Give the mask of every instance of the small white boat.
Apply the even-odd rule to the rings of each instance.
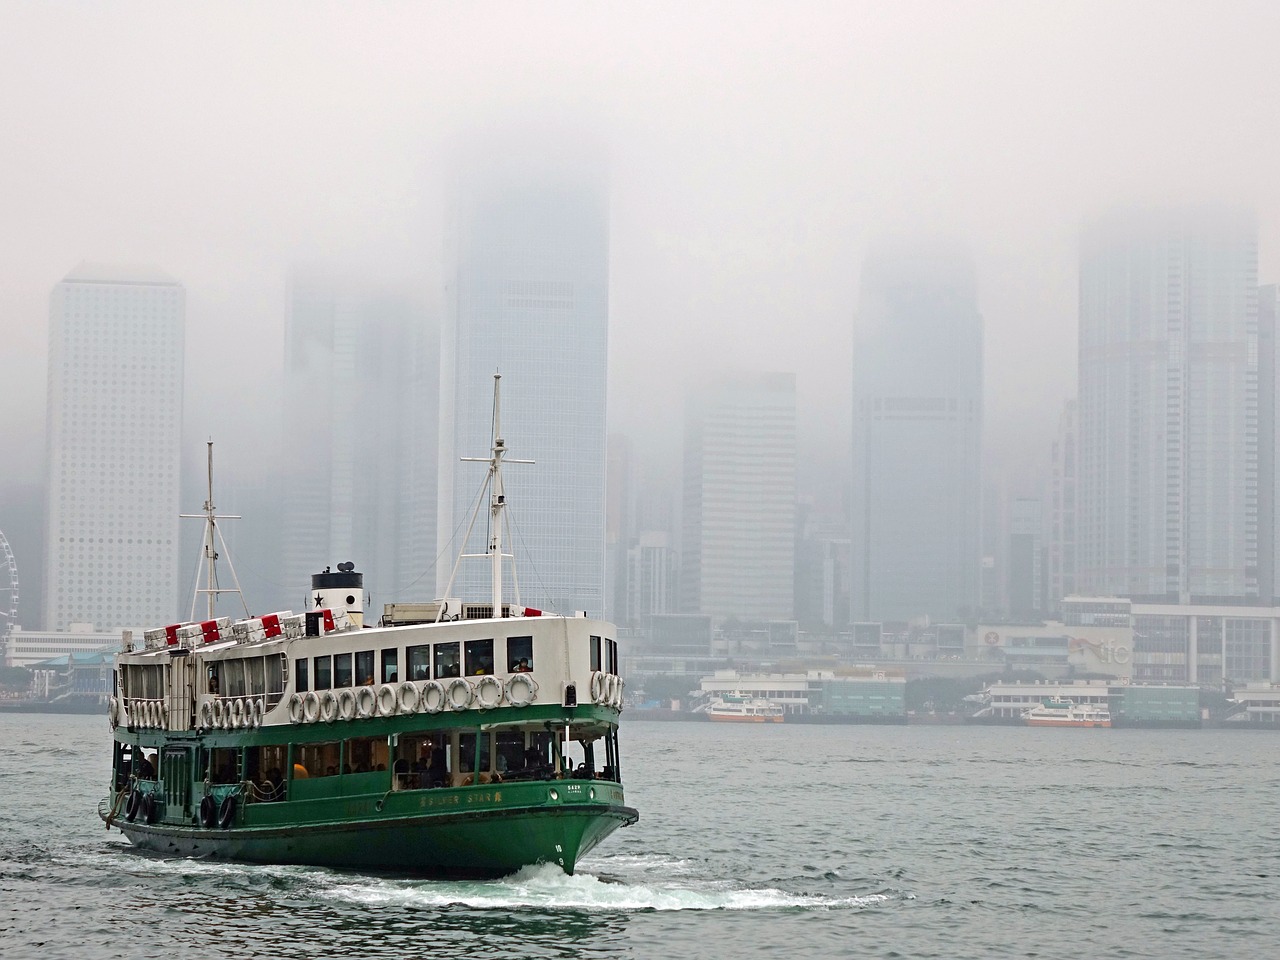
[[[755,698],[739,693],[727,693],[711,700],[703,709],[710,720],[718,722],[781,723],[784,719],[784,711],[782,706],[768,699]]]
[[[1067,698],[1049,698],[1039,705],[1024,712],[1022,717],[1028,726],[1053,727],[1098,727],[1109,728],[1111,724],[1110,712],[1106,706],[1094,704],[1078,704]]]

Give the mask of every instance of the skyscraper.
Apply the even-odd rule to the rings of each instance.
[[[1059,421],[1058,431],[1051,447],[1050,474],[1044,500],[1044,518],[1046,597],[1046,610],[1055,614],[1060,611],[1062,598],[1077,594],[1076,573],[1077,566],[1078,428],[1077,401],[1070,400],[1065,403]]]
[[[434,583],[435,512],[438,364],[435,328],[407,296],[316,271],[295,273],[291,280],[286,335],[286,445],[297,454],[289,470],[282,512],[282,578],[288,587],[288,606],[299,606],[310,585],[310,575],[331,564],[351,560],[363,574],[374,615],[384,602],[431,595]]]
[[[962,246],[941,242],[915,244],[897,240],[876,246],[864,261],[853,365],[854,418],[851,607],[854,621],[908,620],[920,616],[951,622],[976,608],[979,603],[983,338],[971,261]]]
[[[563,170],[475,170],[461,189],[456,225],[450,244],[442,350],[440,468],[438,542],[442,559],[437,584],[444,591],[484,477],[482,464],[458,462],[461,456],[488,457],[492,437],[494,373],[501,373],[502,431],[511,459],[534,459],[534,464],[510,464],[502,473],[513,535],[503,543],[513,555],[522,603],[567,614],[579,609],[600,617],[605,606],[605,448],[609,246],[607,199],[602,184]],[[488,563],[464,559],[451,595],[482,602],[490,596]],[[488,540],[483,510],[465,552],[484,555]],[[510,579],[503,594],[514,600]]]
[[[794,618],[794,559],[796,532],[796,376],[787,372],[736,376],[696,391],[690,398],[686,414],[681,566],[681,602],[684,613],[754,620],[788,620]]]
[[[82,264],[55,286],[51,296],[48,392],[46,543],[44,570],[44,628],[63,631],[73,622],[90,623],[103,630],[170,623],[179,608],[178,548],[185,294],[178,282],[151,269],[129,270]]]
[[[1084,233],[1080,267],[1078,585],[1085,594],[1123,596],[1146,602],[1214,602],[1258,597],[1258,362],[1256,229],[1250,216],[1227,211],[1185,210],[1159,213],[1132,212],[1103,219]]]

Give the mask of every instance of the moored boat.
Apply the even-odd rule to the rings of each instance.
[[[555,863],[571,874],[580,858],[639,814],[624,803],[618,733],[623,690],[614,625],[593,618],[550,615],[502,598],[504,507],[500,470],[505,449],[496,418],[488,478],[494,587],[484,604],[446,598],[428,603],[388,604],[377,626],[363,625],[363,578],[349,562],[312,577],[315,609],[239,619],[214,616],[211,574],[208,619],[146,631],[141,646],[128,637],[116,664],[109,713],[113,734],[111,794],[99,803],[99,815],[141,848],[166,854],[402,872],[441,877],[497,877],[537,862]],[[210,492],[206,546],[212,564],[214,517]]]
[[[1040,704],[1024,712],[1022,716],[1026,725],[1042,727],[1100,727],[1109,728],[1111,724],[1110,712],[1106,706],[1094,704],[1078,704],[1068,698],[1048,698]]]

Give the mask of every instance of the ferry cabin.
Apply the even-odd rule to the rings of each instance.
[[[622,803],[616,719],[623,695],[611,624],[582,617],[504,617],[357,629],[320,611],[305,616],[280,615],[280,635],[267,637],[252,620],[248,630],[221,628],[211,643],[208,632],[121,656],[111,717],[116,729],[115,779],[118,792],[131,781],[139,785],[138,809],[120,811],[126,818],[210,826],[210,796],[221,827],[279,822],[283,811],[265,810],[267,804],[291,807],[317,801],[556,779],[590,780],[603,791],[600,800]]]

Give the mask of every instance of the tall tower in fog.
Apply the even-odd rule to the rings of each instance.
[[[1085,593],[1177,602],[1258,597],[1258,362],[1256,229],[1250,217],[1230,212],[1201,210],[1152,214],[1131,212],[1097,222],[1083,237],[1080,268],[1078,586]]]
[[[794,597],[796,518],[796,383],[794,373],[771,373],[731,378],[693,393],[686,410],[681,588],[681,605],[684,612],[745,619],[785,620],[794,618]]]
[[[282,515],[282,575],[289,607],[300,608],[309,592],[310,576],[328,565],[351,560],[365,576],[366,592],[375,616],[383,602],[431,595],[434,583],[435,526],[438,362],[436,329],[406,295],[312,271],[295,273],[291,279],[286,334],[286,446],[297,455],[287,468]]]
[[[178,540],[183,379],[185,294],[178,282],[151,269],[126,270],[82,264],[54,287],[51,299],[48,391],[46,536],[44,582],[44,628],[63,631],[73,622],[88,622],[103,630],[157,625],[172,621],[179,608]]]
[[[521,600],[527,605],[571,614],[577,608],[599,617],[605,606],[605,447],[609,237],[606,191],[598,179],[530,160],[527,151],[515,150],[520,162],[475,167],[461,186],[455,228],[449,241],[446,310],[442,341],[440,472],[438,540],[442,557],[437,587],[444,589],[484,476],[484,464],[458,462],[460,457],[488,457],[492,437],[494,373],[501,373],[502,431],[511,459],[534,459],[534,465],[510,464],[503,474],[514,542],[505,544],[514,553]],[[489,596],[489,565],[481,560],[464,560],[451,594],[481,602]],[[483,509],[465,552],[484,554],[487,540]],[[514,597],[508,582],[503,595]]]
[[[983,338],[971,260],[963,247],[941,242],[915,244],[899,241],[876,246],[864,261],[853,365],[854,416],[851,615],[855,621],[905,620],[924,614],[935,620],[954,621],[979,603]]]

